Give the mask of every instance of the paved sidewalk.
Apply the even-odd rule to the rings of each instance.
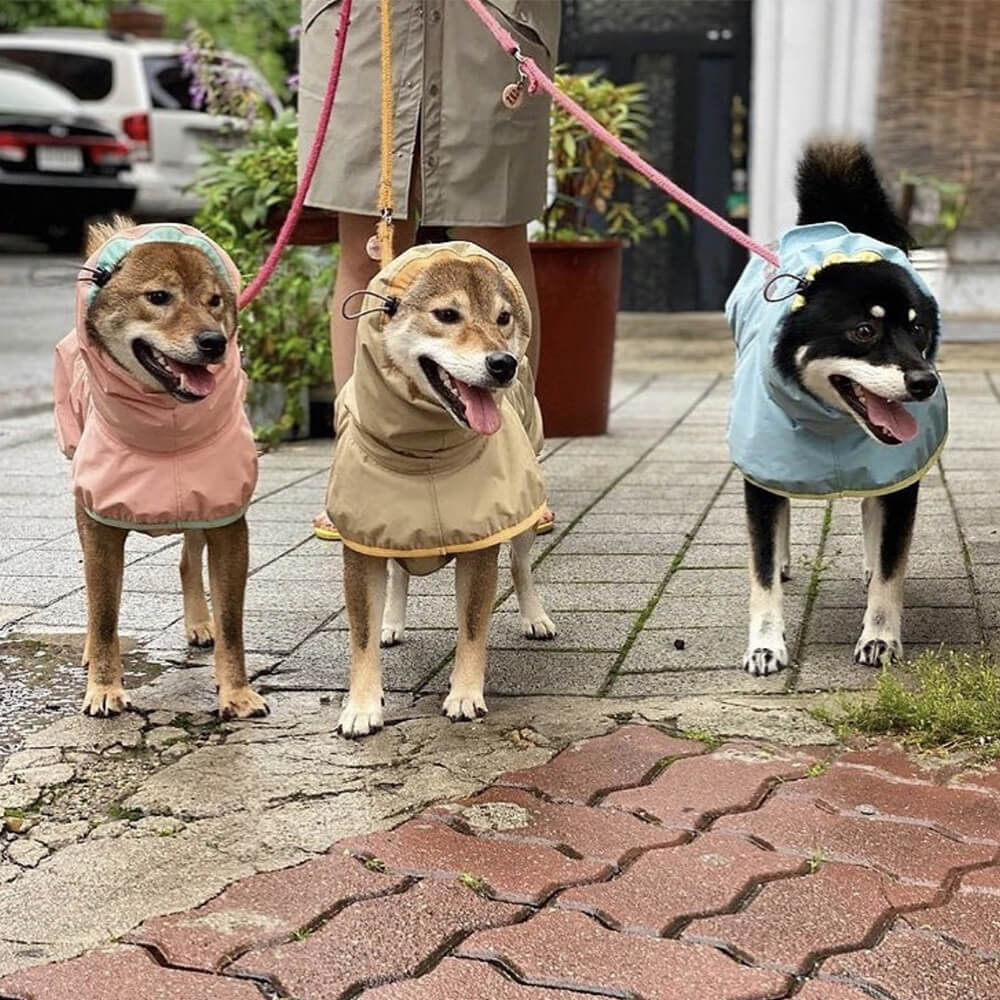
[[[354,996],[356,983],[422,977],[371,995],[388,998],[471,996],[555,1000],[539,988],[521,990],[503,978],[608,996],[785,997],[803,975],[854,982],[853,993],[817,983],[794,995],[817,1000],[871,996],[979,999],[997,995],[997,942],[963,937],[969,925],[995,935],[991,920],[943,923],[932,933],[893,915],[917,907],[943,920],[997,897],[995,793],[951,784],[924,796],[925,779],[890,762],[801,777],[833,736],[803,710],[815,692],[871,685],[873,673],[850,662],[862,610],[860,519],[854,503],[795,504],[787,617],[794,667],[765,681],[738,670],[745,641],[747,580],[740,483],[728,466],[724,437],[729,383],[717,375],[621,374],[609,437],[549,442],[544,464],[559,527],[535,549],[541,593],[561,634],[544,647],[519,637],[507,583],[492,630],[488,687],[492,714],[481,723],[455,727],[437,716],[453,650],[453,573],[415,580],[408,641],[385,654],[390,726],[371,740],[351,744],[332,734],[348,669],[338,546],[312,540],[309,523],[324,493],[330,443],[293,445],[265,457],[253,512],[247,630],[250,665],[274,712],[262,722],[231,724],[215,720],[210,658],[184,649],[175,539],[130,536],[122,612],[135,712],[110,722],[78,716],[84,598],[65,467],[51,439],[47,415],[0,423],[0,622],[6,623],[0,725],[0,805],[11,817],[0,839],[0,976],[0,996],[75,997],[154,996],[260,996],[258,986],[227,974],[239,968],[271,976],[293,996]],[[942,467],[925,480],[907,594],[907,653],[931,646],[992,649],[1000,635],[1000,403],[993,379],[982,372],[948,374],[953,429]],[[476,795],[508,774],[541,766],[569,744],[597,736],[652,745],[640,768],[623,744],[595,752],[600,764],[625,770],[570,791],[526,780],[513,809],[541,810],[541,830],[508,834],[540,852],[532,863],[519,853],[507,870],[491,853],[513,842],[493,833],[448,832],[465,814],[425,814],[428,805]],[[240,937],[210,961],[239,960],[219,978],[160,967],[135,944],[62,966],[44,966],[135,934],[174,927],[155,918],[208,904],[195,926]],[[740,742],[699,758],[693,799],[670,783],[696,765],[680,761],[653,775],[678,733],[706,732],[812,750],[750,751]],[[684,848],[694,836],[743,881],[685,876],[701,848]],[[549,899],[559,884],[639,884],[600,903],[578,887]],[[720,892],[708,902],[654,881],[667,876]],[[344,858],[343,842],[386,861],[384,874]],[[159,957],[179,969],[204,969],[184,950]],[[805,917],[845,898],[853,902],[816,926]],[[938,970],[930,993],[917,985],[920,958]],[[368,930],[372,906],[390,929],[373,943]],[[231,885],[251,932],[226,908]],[[774,762],[798,776],[771,789]],[[58,993],[54,976],[87,976]],[[553,811],[563,797],[587,809]],[[120,993],[90,985],[104,976]],[[935,844],[919,854],[916,836]],[[380,942],[400,955],[371,951]]]

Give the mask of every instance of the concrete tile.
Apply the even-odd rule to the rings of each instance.
[[[672,556],[668,554],[653,556],[631,556],[561,555],[557,553],[545,558],[536,571],[536,579],[543,582],[564,583],[570,582],[621,583],[658,582],[663,579],[671,564]]]
[[[554,622],[559,631],[555,639],[542,641],[525,637],[522,632],[519,613],[500,612],[494,615],[490,632],[489,646],[493,649],[528,649],[542,652],[560,649],[618,650],[628,638],[637,620],[636,612],[590,612],[586,614],[563,614]]]

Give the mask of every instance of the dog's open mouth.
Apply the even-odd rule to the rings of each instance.
[[[430,384],[449,410],[461,424],[480,434],[491,435],[501,428],[501,415],[493,394],[487,389],[466,383],[456,378],[427,356],[420,356],[419,362]]]
[[[862,420],[874,437],[884,444],[895,445],[913,439],[918,431],[917,421],[900,402],[879,396],[857,382],[844,375],[830,375],[830,382],[847,404]]]
[[[135,339],[132,346],[134,355],[147,371],[157,379],[167,392],[180,401],[195,402],[204,399],[214,391],[216,383],[216,376],[207,366],[190,364],[173,359],[141,339]]]

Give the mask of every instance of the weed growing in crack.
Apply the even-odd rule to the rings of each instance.
[[[813,710],[814,717],[833,727],[839,738],[844,739],[856,734],[898,736],[906,744],[920,750],[955,751],[969,752],[983,761],[1000,759],[1000,666],[988,655],[952,651],[942,649],[922,654],[899,673],[884,668],[878,676],[874,692],[853,695],[839,694],[835,710],[819,708]]]
[[[699,728],[691,728],[680,731],[679,736],[684,739],[702,743],[708,751],[714,750],[723,744],[722,736],[710,730]]]
[[[112,820],[122,820],[135,821],[141,819],[144,815],[142,810],[138,808],[125,808],[119,803],[112,803],[108,808],[106,814]]]
[[[481,878],[469,872],[463,872],[458,877],[458,881],[464,886],[480,896],[485,896],[487,892],[487,887],[485,881]]]
[[[808,869],[810,874],[815,874],[829,858],[828,853],[823,849],[816,849],[811,855],[807,862]]]
[[[830,768],[830,762],[824,760],[822,761],[816,761],[806,770],[805,775],[808,778],[816,778],[825,774]]]
[[[364,866],[369,870],[378,873],[385,873],[387,870],[387,866],[384,861],[376,857],[368,858],[364,863]]]

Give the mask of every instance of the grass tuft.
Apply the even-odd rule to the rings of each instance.
[[[842,694],[837,699],[837,711],[815,710],[814,715],[832,726],[841,739],[856,733],[898,736],[908,745],[921,750],[970,751],[983,760],[1000,759],[1000,667],[989,656],[939,650],[922,653],[905,671],[896,673],[884,668],[879,675],[873,692],[854,696]]]

